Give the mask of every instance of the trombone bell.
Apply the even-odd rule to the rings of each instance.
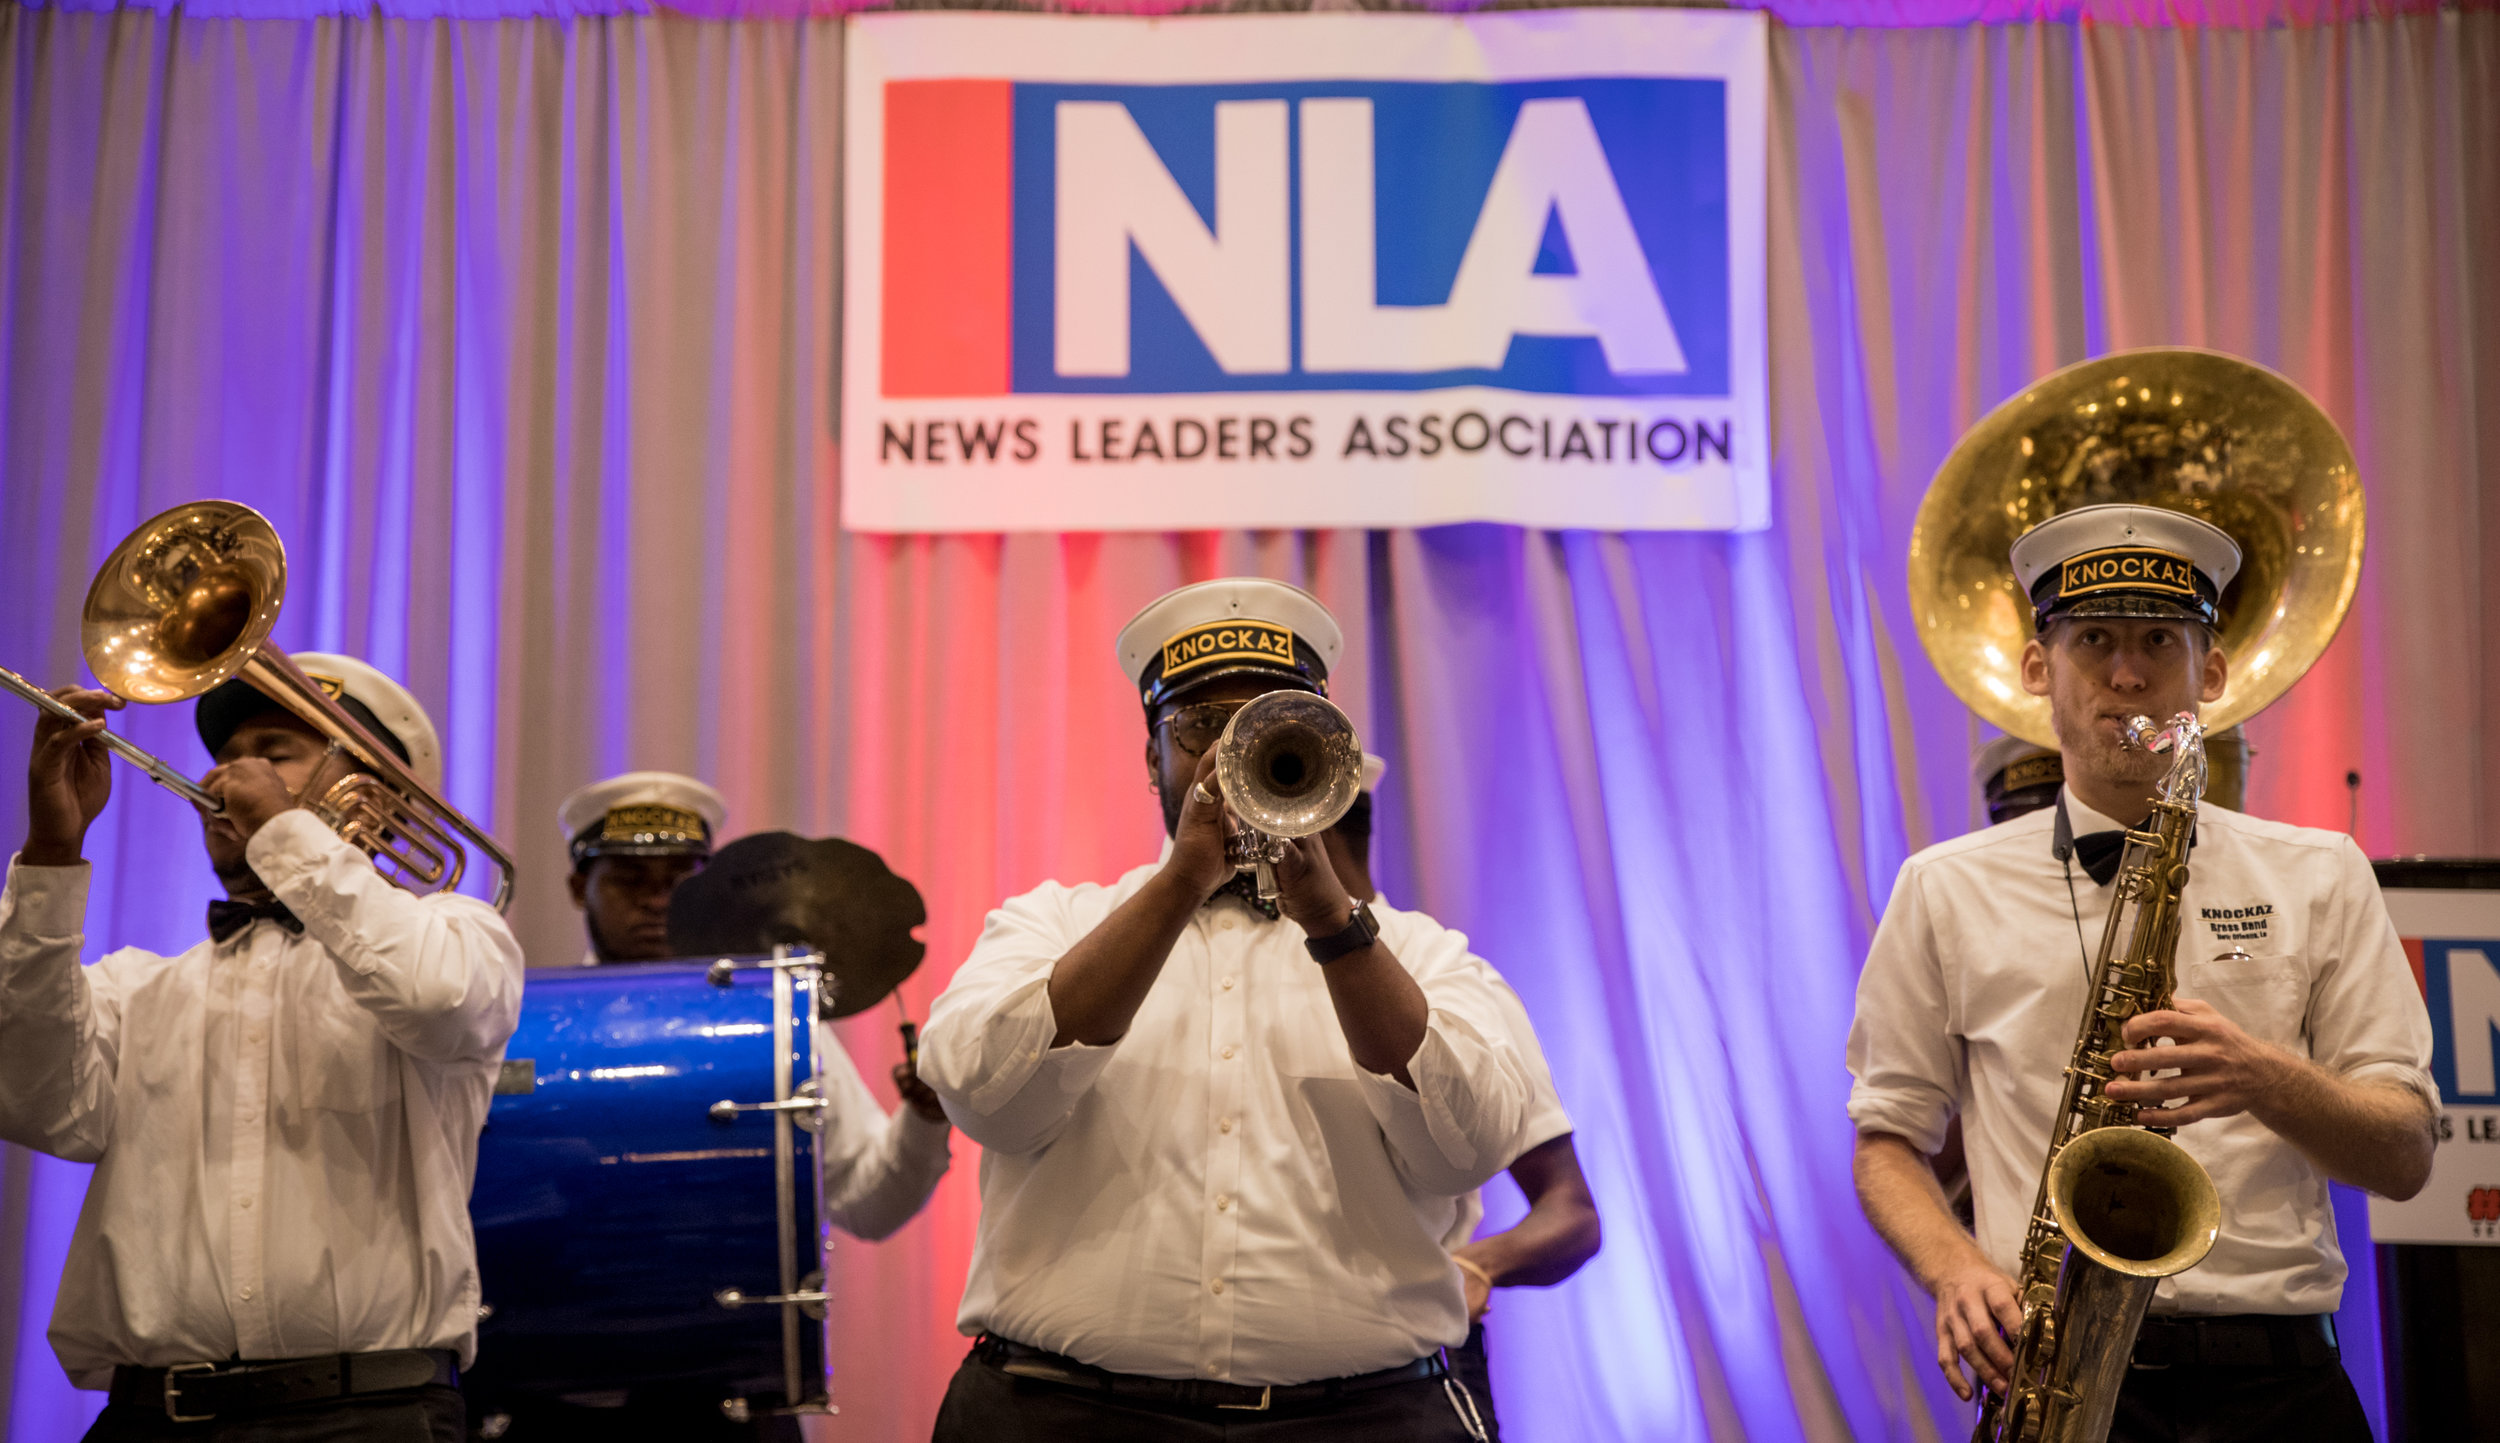
[[[356,769],[323,785],[308,784],[304,803],[396,884],[421,895],[458,885],[469,848],[482,853],[495,868],[494,906],[509,906],[514,873],[511,859],[490,837],[409,771],[394,753],[268,642],[284,597],[286,574],[284,547],[266,517],[240,503],[208,499],[175,507],[140,525],[115,548],[92,581],[81,617],[82,647],[88,666],[104,688],[132,702],[163,704],[197,697],[238,676],[329,740],[332,754]],[[160,759],[107,732],[102,742],[176,793],[212,814],[222,805]],[[0,667],[0,686],[67,720],[84,720],[15,673]]]

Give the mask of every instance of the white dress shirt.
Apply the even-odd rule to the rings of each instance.
[[[829,1220],[851,1236],[872,1241],[891,1235],[922,1208],[951,1164],[951,1129],[945,1121],[931,1122],[906,1102],[889,1115],[882,1109],[828,1023],[820,1021],[813,1028],[818,1056],[823,1059],[825,1107],[816,1144],[824,1176],[824,1197]]]
[[[1122,1373],[1283,1385],[1404,1365],[1467,1334],[1461,1275],[1442,1247],[1463,1197],[1509,1163],[1530,1103],[1530,1088],[1491,970],[1468,953],[1465,938],[1417,914],[1376,907],[1382,941],[1422,987],[1429,1009],[1426,1037],[1407,1066],[1415,1089],[1354,1066],[1320,969],[1291,921],[1267,921],[1230,896],[1200,908],[1181,935],[1124,1037],[1107,1046],[1051,1046],[1058,1029],[1046,987],[1055,962],[1155,875],[1149,864],[1111,886],[1046,884],[992,912],[980,941],[933,1008],[923,1042],[923,1072],[963,1131],[983,1146],[981,1222],[958,1324],[966,1334],[988,1332]]]
[[[1848,1109],[1859,1130],[1897,1134],[1933,1154],[1954,1111],[1961,1111],[1982,1251],[2009,1274],[2016,1266],[2086,998],[2088,962],[2097,954],[2115,887],[2096,885],[2077,861],[2071,905],[2064,867],[2052,856],[2053,807],[1922,851],[1904,864],[1862,974],[1847,1056],[1854,1083]],[[2200,808],[2177,954],[2177,996],[2205,1000],[2253,1036],[2307,1058],[2347,1080],[2394,1083],[2435,1104],[2427,1013],[2367,862],[2348,835],[2259,820],[2207,804]],[[2291,1144],[2245,1113],[2186,1124],[2174,1138],[2210,1172],[2223,1202],[2220,1238],[2201,1265],[2161,1282],[2151,1309],[2157,1314],[2324,1313],[2338,1307],[2346,1267],[2337,1244],[2326,1176]],[[2077,836],[2116,826],[2067,795],[2070,825]]]
[[[266,920],[172,958],[124,948],[85,968],[79,964],[89,868],[12,867],[0,903],[0,1137],[75,1161],[97,1163],[67,1257],[49,1337],[73,1382],[104,1388],[115,1365],[282,1358],[395,1348],[446,1348],[473,1357],[479,1287],[467,1204],[480,1125],[520,1001],[523,958],[501,916],[473,898],[401,892],[306,810],[276,816],[250,839],[246,860],[304,925],[300,936]]]
[[[1529,1084],[1530,1100],[1520,1133],[1507,1147],[1510,1163],[1541,1144],[1574,1131],[1553,1083],[1549,1066],[1526,1010],[1506,981],[1495,977],[1498,998]],[[1485,1213],[1480,1189],[1462,1197],[1456,1218],[1443,1240],[1446,1249],[1453,1252],[1472,1241]],[[1376,908],[1381,905],[1376,896],[1371,903]]]

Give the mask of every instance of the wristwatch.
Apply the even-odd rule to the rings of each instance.
[[[1354,902],[1349,922],[1343,929],[1325,937],[1306,938],[1305,946],[1314,961],[1324,965],[1350,953],[1369,946],[1379,937],[1379,928],[1366,903],[1358,900]]]

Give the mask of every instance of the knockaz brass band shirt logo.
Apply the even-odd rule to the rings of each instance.
[[[1284,627],[1256,621],[1223,621],[1192,628],[1167,641],[1163,647],[1161,674],[1167,677],[1222,661],[1247,660],[1269,661],[1291,668],[1295,663],[1292,632]]]

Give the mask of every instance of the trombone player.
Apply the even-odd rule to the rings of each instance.
[[[2088,946],[2111,911],[2125,828],[2143,824],[2170,759],[2122,744],[2127,718],[2195,712],[2223,697],[2232,662],[2217,640],[2218,601],[2241,563],[2241,548],[2223,530],[2175,510],[2104,503],[2055,515],[2016,540],[2010,558],[2036,631],[2019,656],[2020,686],[2048,703],[2064,775],[2053,806],[1924,850],[1903,865],[1863,970],[1848,1048],[1857,1188],[1867,1217],[1936,1304],[1937,1362],[1959,1396],[1973,1396],[1964,1368],[2001,1395],[2023,1315],[2013,1280],[2093,963]],[[2208,803],[2198,808],[2176,952],[2176,1000],[2127,1022],[2105,1094],[2138,1107],[2138,1123],[2169,1127],[2220,1192],[2220,1236],[2202,1262],[2159,1283],[2116,1399],[2111,1439],[2367,1443],[2371,1432],[2341,1363],[2333,1323],[2345,1273],[2328,1198],[2330,1178],[2401,1200],[2427,1180],[2436,1125],[2427,1015],[2368,865],[2349,836],[2255,819]],[[1976,1203],[1976,1238],[1953,1217],[1927,1161],[1959,1113]]]
[[[1170,839],[1162,857],[1105,886],[1047,883],[993,911],[980,941],[931,1011],[922,1070],[960,1128],[984,1147],[980,1227],[958,1325],[978,1340],[953,1379],[935,1427],[938,1442],[1225,1438],[1236,1424],[1315,1443],[1459,1443],[1484,1431],[1442,1354],[1469,1331],[1462,1272],[1442,1247],[1463,1197],[1509,1163],[1531,1096],[1489,968],[1429,917],[1353,900],[1317,834],[1294,838],[1275,859],[1272,901],[1227,852],[1227,821],[1253,798],[1216,780],[1231,717],[1280,693],[1322,694],[1342,641],[1336,621],[1309,593],[1272,581],[1237,577],[1180,588],[1144,608],[1119,635],[1118,653],[1146,708],[1145,760]],[[1315,769],[1350,801],[1360,762],[1346,727]]]
[[[195,725],[216,765],[200,785],[224,810],[202,818],[206,857],[228,896],[208,906],[207,937],[176,957],[125,948],[80,966],[88,873],[81,843],[112,791],[103,719],[123,701],[106,691],[64,688],[51,694],[85,719],[39,718],[28,769],[28,827],[0,897],[0,1137],[96,1167],[70,1249],[49,1336],[74,1383],[111,1392],[88,1440],[425,1438],[458,1443],[465,1431],[456,1373],[474,1354],[479,1292],[467,1206],[479,1129],[522,993],[522,953],[498,912],[468,896],[403,892],[303,804],[313,781],[334,779],[328,737],[240,676],[200,696]],[[304,654],[294,664],[421,784],[439,791],[440,748],[433,723],[406,688],[354,657]]]

